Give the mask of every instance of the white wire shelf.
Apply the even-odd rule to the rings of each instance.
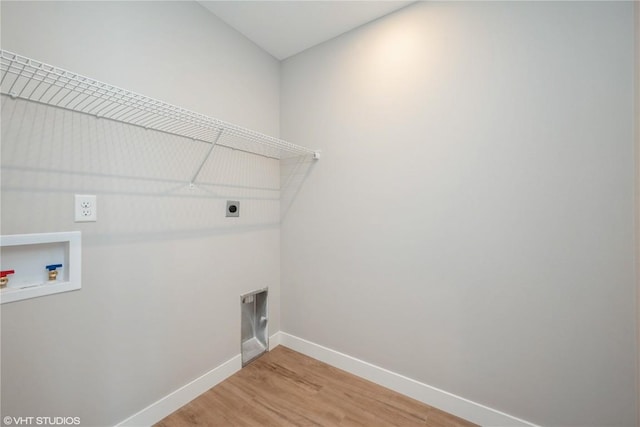
[[[133,92],[4,50],[0,50],[0,67],[1,71],[0,92],[13,98],[18,98],[141,127],[212,144],[246,152],[277,159],[296,156],[310,156],[318,160],[319,152],[226,122],[197,113]]]

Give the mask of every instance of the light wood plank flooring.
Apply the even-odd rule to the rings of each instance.
[[[476,425],[382,387],[282,346],[278,346],[246,367],[158,423],[156,427],[213,426],[404,426],[463,427]]]

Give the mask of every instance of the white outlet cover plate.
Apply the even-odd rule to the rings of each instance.
[[[93,222],[97,221],[97,199],[96,195],[75,195],[74,212],[75,210],[75,222]]]

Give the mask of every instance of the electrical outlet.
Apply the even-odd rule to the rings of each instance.
[[[95,195],[75,195],[75,222],[93,222],[97,221],[97,199]]]
[[[240,202],[238,201],[227,201],[226,217],[239,217]]]

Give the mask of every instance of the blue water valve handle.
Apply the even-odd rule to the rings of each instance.
[[[51,264],[44,267],[48,270],[48,277],[49,281],[56,281],[58,273],[57,269],[62,267],[62,264]]]

